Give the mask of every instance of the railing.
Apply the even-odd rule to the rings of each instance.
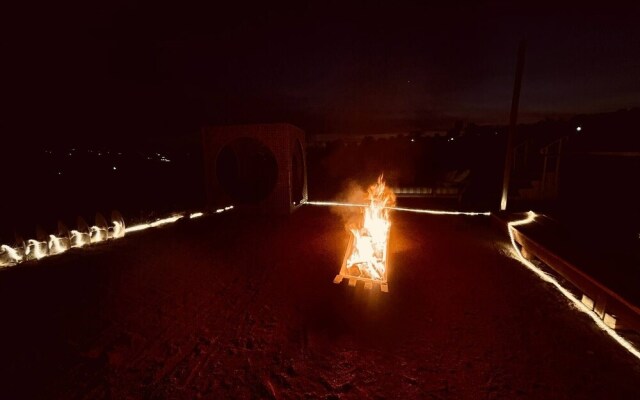
[[[626,300],[618,294],[581,270],[576,266],[548,249],[516,228],[512,227],[515,240],[522,248],[522,255],[529,259],[537,258],[560,275],[575,287],[582,292],[582,303],[597,314],[608,327],[618,330],[632,330],[640,334],[640,308]]]
[[[461,189],[458,187],[397,187],[392,189],[397,197],[447,197],[454,198],[458,197],[461,193]]]

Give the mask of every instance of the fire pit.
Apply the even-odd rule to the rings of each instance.
[[[376,184],[370,186],[367,193],[368,205],[363,208],[363,215],[362,222],[356,226],[347,226],[351,234],[350,240],[347,249],[339,274],[334,278],[334,283],[339,284],[344,278],[348,279],[349,286],[355,286],[358,281],[363,281],[366,289],[371,289],[374,285],[379,285],[382,292],[388,292],[387,276],[388,266],[388,248],[390,227],[389,208],[395,206],[395,197],[392,191],[386,187],[383,176],[380,176]]]

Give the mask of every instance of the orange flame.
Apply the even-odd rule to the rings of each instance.
[[[354,243],[352,251],[347,260],[346,265],[350,275],[376,280],[386,281],[387,243],[390,229],[389,208],[395,205],[395,196],[392,190],[387,188],[381,174],[376,184],[370,186],[367,192],[369,203],[364,212],[362,227],[350,230],[354,237]]]

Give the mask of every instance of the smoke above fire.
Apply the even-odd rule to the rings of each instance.
[[[351,180],[344,182],[344,188],[336,197],[335,205],[330,206],[331,212],[341,218],[347,230],[361,227],[363,222],[364,207],[370,206],[372,197],[377,197],[385,199],[385,208],[396,206],[396,198],[393,190],[388,187],[384,181],[384,173],[378,177],[378,183],[370,185],[366,190],[358,181]]]
[[[386,185],[381,174],[375,183],[369,186],[365,192],[358,185],[350,184],[348,190],[342,195],[341,204],[351,205],[351,207],[334,207],[333,212],[338,213],[343,219],[346,228],[350,233],[350,239],[345,258],[339,274],[334,278],[334,283],[340,283],[343,278],[348,278],[350,286],[355,286],[356,281],[364,281],[365,287],[371,290],[373,283],[379,284],[381,292],[388,292],[387,277],[388,257],[388,246],[391,223],[389,212],[395,205],[395,195]]]
[[[360,205],[364,206],[367,202],[367,192],[357,181],[347,181],[345,184],[345,188],[337,195],[336,200],[337,203]],[[362,209],[359,207],[346,207],[337,205],[330,207],[331,212],[341,218],[347,230],[358,226],[362,217]]]

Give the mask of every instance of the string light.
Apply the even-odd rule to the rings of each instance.
[[[542,280],[550,284],[568,299],[569,303],[573,305],[578,310],[588,315],[600,329],[604,331],[616,342],[636,358],[640,359],[640,351],[630,342],[618,334],[615,330],[610,327],[572,293],[558,282],[554,277],[546,273],[530,261],[523,256],[517,245],[514,234],[514,227],[528,224],[534,221],[537,215],[532,211],[529,211],[526,218],[508,223],[508,231],[512,247],[515,258]],[[467,212],[418,209],[399,207],[389,207],[389,209],[398,211],[420,213],[436,215],[448,215],[489,216],[491,212]],[[334,202],[316,201],[308,201],[307,204],[319,206],[365,207],[368,206],[366,204]]]
[[[427,209],[423,209],[400,207],[384,207],[387,209],[397,211],[409,212],[426,214],[437,215],[453,215],[476,216],[489,216],[492,214],[489,212],[476,212],[454,211],[439,210]],[[354,207],[368,207],[368,204],[356,203],[331,202],[323,201],[307,201],[305,204],[320,206],[331,206]]]
[[[147,229],[164,225],[171,223],[174,223],[183,217],[183,215],[176,215],[174,216],[157,220],[153,222],[149,223],[140,224],[125,228],[125,233],[135,232]]]
[[[613,329],[608,326],[580,300],[564,287],[553,277],[543,271],[530,261],[523,256],[515,241],[514,227],[531,223],[535,220],[536,216],[535,212],[529,211],[525,219],[514,221],[508,223],[508,230],[512,246],[517,259],[526,267],[544,281],[552,285],[569,300],[570,304],[574,305],[576,309],[588,315],[594,321],[597,326],[603,330],[620,345],[637,358],[640,359],[640,351],[632,344],[620,335]]]
[[[17,250],[9,246],[2,244],[4,245],[0,245],[0,250],[2,250],[2,252],[7,254],[9,262],[16,263],[17,263],[23,260],[23,256],[19,254]],[[0,266],[3,266],[2,261],[1,259],[0,262]]]
[[[109,239],[117,239],[122,237],[127,234],[165,225],[173,223],[185,217],[187,214],[176,214],[170,217],[157,220],[152,222],[139,224],[123,228],[123,223],[114,220],[112,228],[92,226],[88,232],[80,232],[76,230],[71,230],[69,238],[57,237],[51,234],[48,242],[40,242],[32,239],[28,241],[24,249],[14,248],[5,244],[0,245],[0,268],[17,264],[29,260],[38,260],[46,257],[63,253],[70,248],[79,248],[92,243],[103,242]],[[202,212],[193,212],[188,215],[190,219],[199,218],[205,214]],[[216,210],[217,213],[228,211],[234,208],[232,205]]]
[[[568,299],[570,304],[590,317],[598,327],[604,331],[614,340],[636,358],[640,359],[640,351],[632,344],[607,325],[579,299],[572,293],[564,287],[552,276],[546,273],[523,256],[515,241],[514,227],[528,224],[534,221],[537,215],[532,211],[528,211],[526,218],[508,223],[508,231],[512,247],[517,260],[542,280],[552,285],[563,295]],[[491,212],[473,212],[451,211],[397,207],[387,207],[389,210],[437,215],[489,216]],[[184,215],[174,215],[174,216],[147,223],[126,227],[124,231],[128,233],[141,231],[146,229],[174,223],[184,217]],[[364,207],[368,204],[318,201],[306,201],[303,203],[318,206]],[[41,250],[38,241],[30,240],[26,251],[26,255],[33,251],[36,260],[47,256]],[[14,263],[18,263],[25,259],[15,249],[6,245],[1,245],[0,249],[10,257]],[[233,209],[233,205],[216,210],[216,214]],[[204,213],[196,212],[189,215],[190,219],[201,217]]]
[[[428,214],[435,215],[452,215],[475,216],[489,216],[492,214],[489,212],[475,212],[453,211],[440,210],[422,209],[409,208],[399,207],[387,207],[391,210],[408,212]]]
[[[338,202],[316,201],[306,201],[305,204],[320,206],[333,206],[354,207],[367,207],[368,205],[369,204],[355,203],[346,203]]]

